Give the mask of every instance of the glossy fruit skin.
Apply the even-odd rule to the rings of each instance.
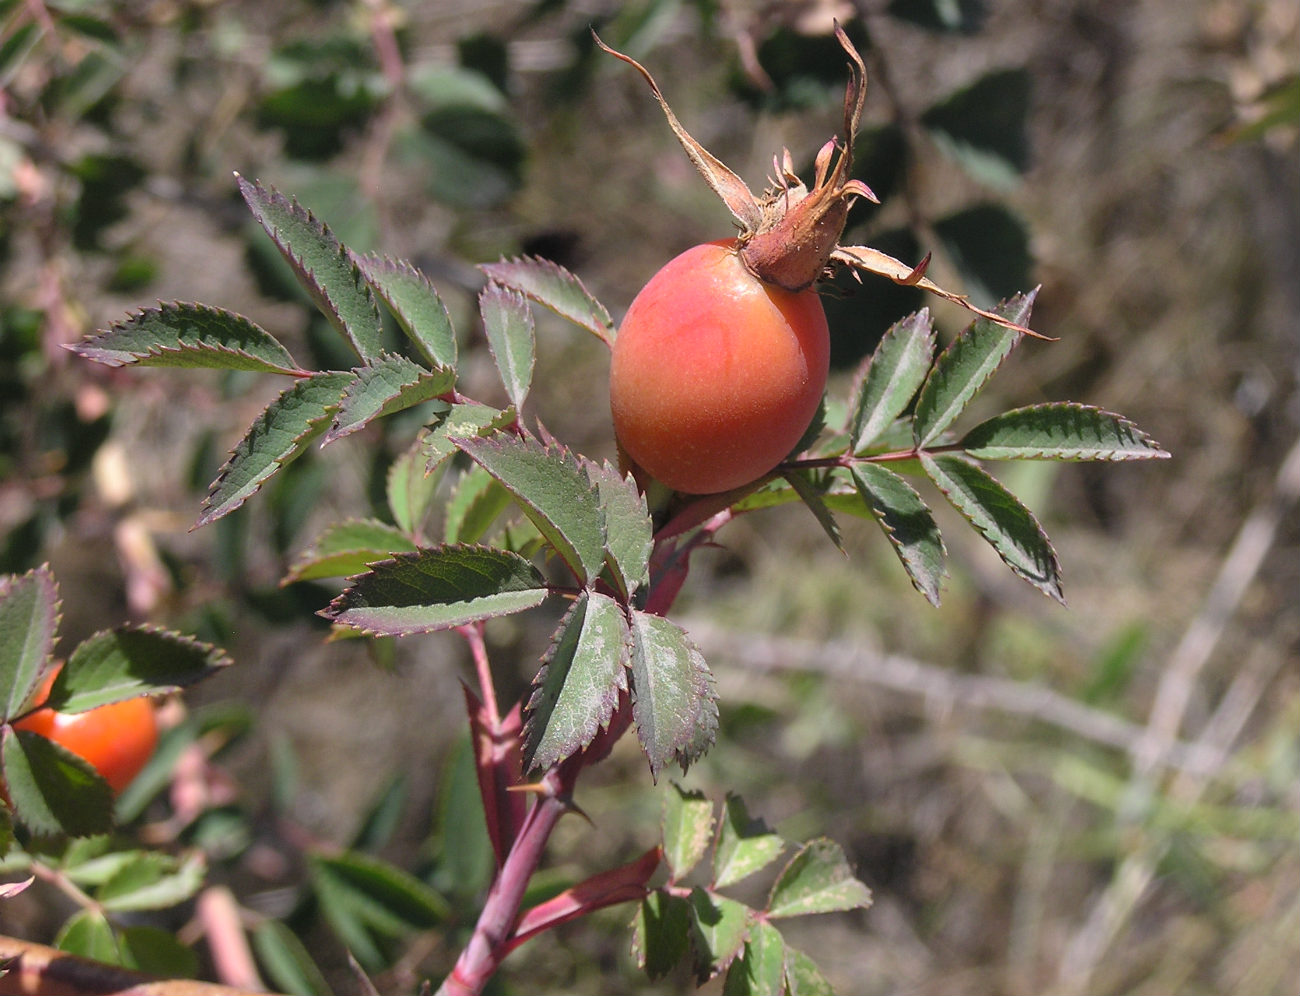
[[[17,729],[30,731],[50,739],[89,762],[108,783],[114,792],[119,793],[137,776],[153,755],[158,739],[155,705],[147,698],[134,698],[97,707],[84,713],[66,714],[47,708],[38,709],[12,725]],[[50,674],[35,701],[45,701],[57,674],[56,670]]]
[[[617,439],[628,457],[653,477],[675,490],[697,494],[717,493],[745,485],[763,476],[789,455],[815,416],[825,387],[829,364],[829,334],[821,301],[814,291],[791,292],[753,277],[739,257],[735,239],[698,245],[669,261],[642,289],[628,310],[613,346],[610,385],[611,410]]]

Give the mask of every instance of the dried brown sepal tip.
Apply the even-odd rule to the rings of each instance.
[[[841,235],[853,200],[860,196],[877,203],[878,199],[863,181],[851,179],[851,152],[865,100],[866,88],[865,64],[838,23],[834,31],[850,59],[850,79],[845,96],[843,145],[834,139],[825,144],[816,158],[816,175],[810,191],[795,173],[788,149],[784,150],[773,185],[759,200],[738,175],[716,158],[687,132],[667,103],[650,73],[635,60],[609,47],[593,32],[593,37],[599,48],[634,67],[645,79],[687,155],[713,191],[727,205],[739,227],[740,255],[750,270],[761,279],[797,292],[812,285],[824,272]]]
[[[761,279],[797,293],[811,286],[835,265],[883,276],[903,285],[916,286],[1013,330],[1039,338],[1049,338],[971,304],[964,296],[943,289],[924,276],[929,256],[914,268],[868,246],[839,246],[851,205],[860,197],[879,204],[878,198],[864,182],[851,177],[852,153],[866,97],[867,74],[863,60],[838,22],[834,33],[849,58],[849,77],[844,100],[843,139],[833,138],[818,151],[811,190],[796,175],[788,149],[774,163],[776,178],[761,199],[756,198],[742,179],[691,136],[674,114],[650,73],[634,59],[609,47],[592,31],[595,43],[603,50],[635,68],[646,81],[664,113],[673,132],[702,177],[733,214],[738,226],[739,254],[750,271]]]
[[[850,207],[859,196],[877,204],[878,198],[863,181],[851,178],[852,154],[866,97],[866,70],[863,61],[840,25],[835,25],[836,36],[849,58],[850,76],[844,100],[843,142],[832,138],[818,152],[812,189],[806,188],[793,171],[788,150],[784,152],[776,186],[765,193],[762,203],[763,216],[759,228],[741,247],[741,255],[749,269],[762,279],[796,292],[809,286],[824,274],[845,227]]]

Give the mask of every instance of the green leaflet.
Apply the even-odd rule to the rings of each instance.
[[[157,851],[137,853],[100,886],[96,893],[96,899],[106,910],[120,913],[146,911],[171,907],[192,897],[202,885],[206,869],[203,857],[195,851],[184,858]]]
[[[946,553],[938,527],[931,512],[917,493],[904,478],[880,464],[858,462],[850,470],[856,486],[889,540],[914,586],[934,605],[939,604],[942,581],[946,574]]]
[[[1023,335],[985,318],[979,318],[960,333],[938,357],[917,397],[913,429],[915,445],[919,448],[927,447],[955,420],[1015,347]],[[996,314],[1022,326],[1028,321],[1034,294],[1016,296],[995,310]]]
[[[840,845],[828,839],[820,838],[807,843],[793,856],[773,885],[768,904],[768,916],[776,918],[818,913],[836,912],[869,906],[871,902],[871,891],[854,876]]]
[[[529,561],[507,551],[475,546],[442,546],[404,554],[373,566],[369,572],[353,580],[353,585],[337,597],[322,614],[336,623],[374,635],[405,635],[446,629],[491,616],[514,613],[540,604],[548,594],[546,582]]]
[[[461,475],[446,503],[446,524],[444,530],[444,541],[450,543],[466,543],[479,542],[502,512],[512,505],[513,497],[497,480],[481,467],[473,465]]]
[[[788,996],[834,996],[834,989],[814,961],[807,955],[800,951],[787,947],[785,962],[785,983]]]
[[[753,910],[736,901],[697,887],[691,891],[689,900],[692,917],[692,943],[695,953],[695,974],[697,983],[702,984],[719,972],[725,970],[740,953],[742,947],[748,938],[755,919]]]
[[[457,451],[456,439],[487,434],[514,423],[517,417],[514,408],[509,408],[504,411],[473,402],[453,404],[449,410],[430,425],[419,441],[425,456],[426,473],[432,473],[449,457]]]
[[[132,925],[121,929],[118,937],[123,963],[126,967],[160,978],[194,978],[200,971],[199,957],[194,950],[181,943],[173,933],[163,928],[146,925]]]
[[[713,863],[713,887],[722,888],[735,883],[765,868],[785,850],[785,841],[762,820],[751,818],[743,799],[734,793],[728,793],[724,806]]]
[[[522,294],[490,282],[480,294],[479,304],[485,332],[490,348],[508,395],[515,409],[522,409],[530,388],[535,361],[535,335],[533,317]]]
[[[864,453],[893,423],[904,411],[924,381],[930,366],[935,346],[935,331],[927,308],[899,320],[885,333],[869,361],[856,390],[851,429],[851,453]]]
[[[49,566],[45,565],[22,575],[0,576],[0,695],[5,696],[4,719],[18,714],[39,685],[53,651],[59,618],[60,604],[57,585]]]
[[[146,309],[71,347],[72,351],[85,358],[113,367],[135,364],[142,366],[229,369],[288,374],[301,372],[295,360],[274,337],[250,320],[231,312],[198,304],[172,303]]]
[[[213,646],[170,631],[148,627],[122,627],[93,635],[75,647],[51,688],[49,704],[60,712],[79,713],[106,704],[144,695],[175,691],[208,677],[232,663],[228,656]]]
[[[342,393],[354,377],[349,372],[324,372],[299,381],[285,391],[263,411],[234,450],[210,489],[196,526],[206,525],[238,508],[282,467],[301,455],[313,439],[325,430],[327,420],[338,407]]]
[[[533,691],[527,705],[528,717],[524,732],[524,759],[527,770],[551,767],[585,748],[610,721],[621,693],[627,689],[627,624],[621,606],[607,595],[584,591],[563,618],[532,687]]]
[[[691,872],[703,857],[713,837],[714,820],[712,803],[699,791],[687,791],[672,783],[665,792],[661,816],[661,827],[664,856],[670,870],[672,883],[680,882]]]
[[[409,262],[393,260],[383,256],[370,254],[353,257],[366,281],[397,319],[399,325],[421,354],[432,366],[454,368],[457,360],[457,344],[453,327],[445,305],[427,277]]]
[[[362,360],[378,359],[382,351],[382,323],[374,296],[352,257],[327,227],[306,209],[278,192],[239,176],[237,180],[241,194],[259,223],[272,239],[321,312],[348,341]]]
[[[391,463],[386,476],[386,497],[389,508],[399,529],[411,537],[418,537],[447,465],[443,462],[432,468],[429,467],[425,444],[430,430],[423,427],[411,445]]]
[[[643,898],[633,920],[632,954],[637,964],[652,981],[662,977],[672,971],[686,955],[690,936],[691,918],[691,907],[686,899],[657,890]]]
[[[812,513],[827,536],[841,553],[846,553],[840,531],[831,511],[823,497],[825,488],[814,482],[809,471],[786,471],[782,476],[791,486],[802,502]]]
[[[479,267],[493,282],[513,289],[587,330],[612,347],[615,335],[614,324],[606,308],[590,294],[577,277],[559,265],[544,259],[529,257],[521,257]]]
[[[299,556],[282,583],[348,576],[365,572],[370,564],[390,558],[394,553],[415,551],[416,546],[403,531],[377,520],[366,519],[338,522],[327,526],[309,549]]]
[[[1168,453],[1127,419],[1091,406],[1073,403],[1051,403],[1015,409],[991,418],[971,429],[959,444],[969,455],[981,459],[1131,460],[1168,457]]]
[[[645,498],[630,475],[623,476],[607,461],[602,465],[585,462],[588,475],[597,484],[605,529],[606,562],[621,593],[626,601],[641,587],[649,582],[649,559],[653,549],[653,527]]]
[[[384,354],[372,362],[352,371],[354,378],[346,387],[332,425],[322,441],[322,446],[361,429],[374,419],[432,400],[449,391],[455,385],[455,372],[447,367],[431,371],[398,354]]]
[[[640,742],[655,778],[667,764],[675,762],[685,767],[702,755],[715,740],[718,722],[717,704],[711,675],[701,654],[681,628],[667,619],[637,610],[631,612],[633,714]]]
[[[1048,538],[1030,511],[992,476],[964,458],[952,456],[935,456],[922,452],[919,457],[925,471],[953,505],[994,548],[1011,570],[1023,579],[1058,601],[1064,603],[1060,583],[1060,565]]]
[[[533,438],[498,432],[489,438],[477,437],[456,440],[456,444],[514,495],[524,512],[540,531],[581,583],[585,584],[599,574],[605,555],[604,523],[598,491],[583,467],[568,450],[561,447],[547,447]]]
[[[55,946],[60,950],[76,956],[112,965],[121,964],[121,952],[111,925],[102,911],[95,909],[81,909],[65,922],[55,939]]]
[[[724,996],[768,996],[782,993],[785,985],[786,949],[784,938],[772,924],[766,921],[758,921],[753,924],[741,955],[732,962],[728,970],[723,989]]]
[[[112,825],[112,791],[89,763],[51,740],[32,732],[8,727],[3,730],[0,748],[4,781],[18,819],[32,831],[39,834],[65,833],[71,836],[84,836],[109,832]]]

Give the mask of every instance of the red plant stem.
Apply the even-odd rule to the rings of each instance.
[[[547,771],[541,783],[543,790],[530,810],[524,824],[492,886],[471,938],[452,971],[439,989],[441,996],[477,996],[507,953],[510,937],[519,918],[522,902],[527,886],[539,864],[547,841],[559,819],[569,808],[567,797],[578,772],[575,768],[569,778],[561,780],[563,766]]]
[[[480,621],[458,628],[470,647],[479,684],[479,694],[485,710],[494,721],[495,725],[500,726],[500,715],[490,665],[483,633],[483,625]]]
[[[632,725],[632,697],[625,691],[604,730],[580,753],[547,770],[532,788],[537,794],[496,875],[472,935],[453,969],[438,989],[438,996],[478,996],[506,956],[524,940],[515,937],[527,886],[539,866],[549,837],[563,814],[574,808],[571,797],[582,769],[603,760]],[[686,576],[690,551],[705,543],[733,516],[729,508],[713,514],[697,533],[671,552],[661,548],[652,560],[650,593],[645,610],[663,615],[669,610]],[[458,628],[472,647],[485,709],[498,716],[481,623]],[[564,915],[564,920],[583,914],[586,910]],[[592,909],[608,904],[604,901],[593,904]],[[484,773],[480,759],[480,783]],[[485,795],[485,809],[491,810]]]
[[[813,469],[843,467],[849,467],[856,463],[879,463],[904,461],[918,459],[921,450],[915,447],[910,449],[885,452],[863,456],[855,456],[848,454],[830,457],[798,459],[781,463],[781,469]],[[926,446],[923,451],[930,455],[965,451],[965,447],[959,443]]]

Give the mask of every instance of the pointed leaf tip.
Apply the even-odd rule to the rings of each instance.
[[[523,256],[483,265],[479,267],[493,282],[520,292],[530,299],[594,334],[611,347],[615,336],[614,323],[608,311],[586,288],[574,274],[552,261],[537,257]]]
[[[943,579],[947,576],[945,547],[933,515],[920,496],[902,476],[879,464],[865,462],[853,465],[851,471],[855,485],[889,540],[915,588],[933,605],[939,606]]]
[[[740,881],[768,866],[785,850],[786,842],[760,819],[752,818],[743,799],[734,793],[727,793],[715,851],[713,884],[715,888],[723,888]]]
[[[372,362],[353,370],[353,380],[345,388],[332,424],[322,441],[322,446],[362,429],[375,419],[436,399],[450,391],[455,383],[455,372],[449,368],[428,369],[400,354],[383,353]]]
[[[773,885],[768,905],[768,915],[775,918],[829,912],[840,912],[869,906],[872,902],[870,889],[856,878],[840,845],[826,838],[820,838],[807,843],[793,856]]]
[[[326,430],[329,419],[338,408],[344,391],[353,378],[352,373],[331,371],[317,374],[298,381],[278,396],[252,424],[219,473],[203,503],[203,510],[194,528],[206,525],[237,509],[273,475],[304,452],[313,440]]]
[[[1019,343],[1022,335],[1014,329],[1028,319],[1035,293],[1014,296],[997,309],[999,318],[1011,322],[1013,327],[992,319],[979,318],[960,332],[937,358],[917,396],[913,429],[916,446],[922,449],[931,443],[956,420]]]
[[[457,344],[453,327],[446,307],[427,276],[408,261],[396,260],[377,254],[352,255],[366,281],[397,320],[404,333],[431,366],[454,368],[457,360]]]
[[[1049,539],[1033,514],[1004,486],[984,470],[964,457],[923,453],[919,455],[923,469],[950,502],[990,544],[1014,573],[1063,605],[1065,601],[1061,586],[1060,564]]]
[[[936,340],[935,332],[929,310],[925,308],[897,322],[885,333],[863,370],[856,389],[851,429],[852,453],[864,453],[905,410],[923,383],[932,363]]]
[[[969,431],[959,444],[968,454],[980,459],[1036,459],[1117,461],[1168,457],[1169,453],[1128,419],[1092,406],[1067,402],[1036,405],[1012,410],[989,419]]]
[[[81,713],[103,705],[145,695],[174,692],[209,677],[231,664],[229,656],[217,647],[173,631],[147,625],[119,627],[99,632],[84,640],[73,649],[50,691],[49,704],[60,712]]]
[[[588,475],[597,485],[605,526],[606,562],[610,569],[615,583],[626,601],[649,580],[649,563],[654,544],[653,527],[645,497],[630,474],[624,476],[607,461],[600,466],[584,462]]]
[[[530,389],[535,361],[535,332],[532,314],[521,292],[490,282],[482,291],[479,298],[480,312],[490,349],[514,409],[521,410]]]
[[[67,347],[79,356],[113,367],[135,364],[141,366],[224,369],[296,375],[303,373],[285,347],[257,324],[235,313],[198,304],[173,302],[142,310],[98,333]]]
[[[671,881],[680,882],[691,872],[703,857],[713,836],[714,820],[712,803],[699,791],[688,791],[673,783],[665,792],[661,815],[661,827],[664,856],[671,874]]]
[[[327,226],[308,210],[273,188],[264,187],[241,176],[236,179],[242,196],[256,219],[274,242],[302,285],[325,317],[344,337],[363,360],[376,359],[382,351],[382,322],[374,295],[349,251],[340,243]]]
[[[562,621],[545,656],[527,705],[528,719],[524,729],[526,769],[549,768],[588,746],[601,730],[607,727],[616,707],[620,693],[627,690],[628,628],[620,605],[606,595],[588,591],[579,596]]]
[[[448,545],[398,554],[391,559],[373,565],[368,572],[354,578],[351,585],[320,614],[334,622],[373,635],[406,635],[444,630],[491,617],[522,611],[540,604],[550,592],[545,579],[529,561],[508,551],[473,545]]]
[[[684,768],[703,755],[715,740],[718,724],[717,702],[712,676],[702,655],[681,627],[662,617],[634,609],[631,614],[633,715],[639,739],[655,778],[670,763],[678,763]]]
[[[4,718],[13,717],[26,705],[50,666],[59,622],[61,605],[57,583],[48,563],[21,575],[0,576],[0,688],[8,692],[4,705]]]

